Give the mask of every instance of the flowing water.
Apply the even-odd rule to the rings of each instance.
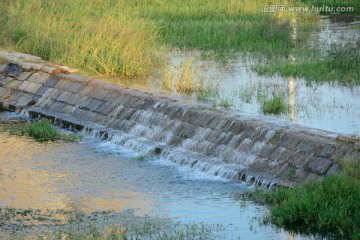
[[[249,201],[236,199],[237,195],[254,188],[248,184],[230,180],[226,171],[224,175],[203,172],[200,168],[190,168],[176,163],[173,158],[174,152],[164,153],[159,156],[146,155],[146,144],[141,145],[141,137],[137,136],[132,138],[121,134],[114,135],[106,141],[84,133],[84,139],[79,143],[38,143],[28,138],[11,136],[5,133],[0,133],[0,207],[48,209],[67,209],[75,207],[86,212],[102,210],[113,210],[118,212],[132,208],[136,216],[146,216],[166,218],[183,223],[205,223],[223,224],[226,228],[224,239],[267,239],[306,239],[311,238],[292,234],[270,226],[262,226],[257,219],[266,212],[266,208]],[[228,98],[234,110],[243,113],[257,115],[261,112],[255,96],[261,89],[266,95],[277,91],[286,92],[291,109],[289,113],[278,117],[282,120],[335,132],[360,134],[360,86],[338,86],[334,84],[318,84],[309,86],[303,79],[284,78],[278,77],[269,78],[260,76],[250,70],[248,62],[239,59],[224,65],[214,62],[202,68],[206,74],[219,80],[221,98]],[[359,36],[358,22],[354,21],[343,23],[333,22],[329,19],[323,19],[319,22],[323,27],[320,33],[314,33],[314,38],[318,40],[351,41]],[[184,59],[185,55],[174,54],[172,65],[176,65]],[[196,101],[196,97],[175,96],[187,101]],[[0,113],[0,117],[9,118],[9,113]],[[146,90],[154,91],[151,86],[145,84]]]
[[[86,135],[80,143],[38,143],[26,137],[10,136],[6,133],[0,133],[1,150],[0,155],[1,176],[0,181],[0,207],[31,208],[46,210],[67,209],[75,207],[86,212],[91,212],[101,210],[112,210],[119,212],[128,209],[134,210],[136,216],[146,216],[168,218],[174,221],[184,223],[199,223],[220,224],[227,229],[223,239],[235,239],[239,236],[243,239],[303,239],[303,238],[269,226],[261,226],[257,220],[266,211],[265,207],[245,200],[237,200],[236,195],[252,189],[250,185],[213,176],[173,163],[165,158],[150,156],[139,156],[139,153],[122,147],[116,144]],[[0,113],[4,117],[9,117],[9,113]]]

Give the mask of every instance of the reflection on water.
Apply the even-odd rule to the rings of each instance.
[[[289,101],[289,111],[288,115],[291,120],[295,122],[297,119],[297,109],[296,86],[296,82],[294,78],[292,77],[290,77],[289,80]]]
[[[250,70],[251,66],[256,60],[249,57],[240,57],[226,64],[213,61],[201,61],[196,65],[201,66],[201,73],[205,79],[214,79],[220,83],[220,97],[224,99],[230,99],[233,104],[232,108],[243,114],[252,114],[257,115],[261,114],[261,110],[259,102],[256,95],[260,86],[262,90],[266,90],[261,94],[266,94],[271,97],[274,94],[285,94],[289,101],[290,110],[287,115],[275,116],[282,120],[286,120],[307,126],[339,133],[356,134],[360,134],[360,121],[358,121],[360,114],[360,86],[342,86],[332,83],[313,84],[309,85],[304,79],[260,76]],[[354,16],[345,19],[338,17],[320,17],[319,23],[320,31],[310,34],[309,39],[310,44],[316,46],[320,46],[325,50],[333,43],[344,43],[358,41],[360,34],[360,24],[359,17]],[[159,86],[151,85],[152,81],[139,83],[135,81],[120,84],[133,87],[143,90],[159,93]],[[181,53],[174,51],[171,56],[170,66],[176,66],[187,58],[190,53]],[[295,43],[298,36],[298,23],[294,20],[291,21],[292,31],[291,36]],[[184,96],[177,95],[174,97],[187,101],[197,102],[196,97]],[[289,61],[297,61],[293,56],[288,56]],[[111,81],[116,84],[116,79]],[[214,104],[209,103],[210,107]],[[197,53],[191,53],[193,56]],[[243,100],[245,95],[246,101]]]
[[[337,43],[343,43],[341,44],[350,43],[354,43],[359,40],[359,36],[360,16],[351,16],[341,15],[337,16],[335,15],[331,17],[321,16],[319,22],[320,32],[313,33],[310,37],[310,41],[316,46],[320,44],[323,48],[328,49],[332,44]]]
[[[180,167],[174,164],[163,164],[167,160],[147,158],[140,161],[135,159],[138,154],[120,147],[88,137],[79,143],[57,143],[41,144],[29,139],[10,136],[4,133],[0,133],[0,141],[2,149],[0,156],[1,175],[0,186],[0,207],[34,208],[43,209],[79,209],[85,212],[90,212],[100,210],[115,210],[134,209],[136,214],[140,216],[144,215],[166,217],[185,223],[202,222],[222,224],[228,229],[228,236],[223,236],[227,239],[235,239],[239,234],[244,239],[287,239],[291,236],[285,232],[266,226],[260,226],[256,219],[264,213],[264,207],[246,201],[240,202],[234,199],[234,195],[249,189],[245,184],[221,180],[195,173],[186,167]]]
[[[111,158],[112,162],[107,162],[110,166],[102,166],[95,157],[90,156],[84,144],[53,143],[47,144],[39,143],[27,138],[21,138],[2,134],[0,139],[2,150],[0,156],[2,169],[1,182],[1,206],[10,206],[19,208],[29,207],[41,209],[68,209],[76,206],[86,211],[93,211],[99,209],[110,209],[118,211],[130,208],[135,210],[140,204],[143,212],[150,212],[149,207],[152,205],[151,198],[145,199],[144,195],[131,188],[117,188],[112,180],[115,179],[120,182],[125,181],[123,174],[117,177],[117,169],[124,169],[130,163]],[[120,201],[114,201],[113,196],[122,200]]]

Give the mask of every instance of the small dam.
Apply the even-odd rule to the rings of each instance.
[[[123,87],[78,75],[74,69],[49,63],[35,56],[21,53],[2,51],[0,55],[0,108],[28,115],[35,118],[46,117],[54,123],[69,129],[86,133],[139,152],[145,155],[158,155],[177,164],[183,165],[227,179],[242,181],[264,188],[272,188],[277,186],[290,187],[297,183],[326,176],[339,170],[339,159],[348,156],[360,157],[360,140],[354,136],[334,133],[313,129],[263,116],[244,116],[228,110],[187,103],[167,97]]]

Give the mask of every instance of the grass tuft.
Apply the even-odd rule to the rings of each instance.
[[[330,175],[321,180],[311,181],[299,185],[291,189],[276,189],[275,191],[263,190],[257,190],[248,194],[251,198],[260,203],[270,204],[271,208],[268,216],[264,218],[265,223],[269,223],[284,227],[288,230],[309,234],[319,234],[332,239],[360,239],[360,170],[359,159],[352,157],[341,159],[341,165],[343,172]]]
[[[27,136],[31,137],[37,141],[42,142],[53,141],[57,141],[59,140],[71,142],[78,141],[82,138],[75,134],[67,134],[61,133],[52,125],[51,125],[49,121],[45,119],[39,121],[34,123],[20,123],[13,125],[4,126],[4,130],[9,132],[11,134],[19,136]]]
[[[276,95],[269,99],[264,99],[262,103],[261,101],[261,111],[265,114],[273,114],[278,115],[284,113],[286,113],[288,109],[288,105],[285,101],[283,96],[281,95]]]
[[[219,86],[219,82],[215,80],[205,77],[202,71],[203,66],[196,66],[196,59],[192,56],[189,55],[182,61],[173,69],[169,66],[163,69],[162,76],[161,87],[167,90],[174,91],[182,93],[204,93],[199,98],[218,93]]]

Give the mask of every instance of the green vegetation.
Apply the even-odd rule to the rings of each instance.
[[[202,97],[211,94],[216,94],[219,88],[219,84],[216,80],[205,77],[202,70],[207,63],[206,62],[200,66],[196,66],[196,61],[195,57],[189,54],[187,57],[172,69],[171,67],[167,66],[162,71],[162,78],[160,84],[163,89],[184,93],[203,93]]]
[[[273,114],[277,115],[282,113],[286,113],[288,109],[288,106],[284,99],[284,96],[280,95],[276,95],[269,99],[265,99],[262,103],[261,101],[261,111],[265,114]]]
[[[140,155],[136,157],[133,159],[137,161],[141,161],[145,160],[146,156],[147,155]]]
[[[234,104],[231,98],[225,97],[226,98],[221,98],[219,105],[224,108],[229,108],[233,106]]]
[[[213,89],[207,89],[207,90],[200,92],[196,92],[196,96],[197,100],[202,101],[207,101],[213,98],[215,98],[219,96],[218,90],[217,89],[211,90]]]
[[[19,0],[2,0],[0,4],[0,23],[2,27],[2,33],[0,37],[0,47],[37,55],[44,59],[74,67],[98,74],[132,76],[149,75],[159,63],[157,52],[158,33],[158,27],[151,21],[140,18],[134,18],[131,10],[124,9],[120,2],[111,0],[93,1],[82,0],[76,1],[66,0],[62,1],[46,0],[23,1]]]
[[[357,0],[301,0],[302,2],[307,4],[309,6],[321,7],[322,6],[335,7],[333,8],[340,7],[354,7],[354,12],[351,13],[359,13],[360,11],[360,2]],[[330,14],[328,13],[321,13],[324,14]]]
[[[207,59],[221,59],[225,61],[233,56],[235,52],[250,53],[265,61],[266,65],[259,65],[253,68],[261,74],[272,75],[277,73],[285,76],[296,76],[317,81],[329,81],[334,80],[346,83],[359,83],[359,56],[358,51],[352,51],[351,47],[339,47],[323,58],[307,53],[314,51],[314,47],[304,48],[309,32],[317,28],[317,12],[295,12],[287,11],[270,13],[262,11],[263,6],[274,4],[268,0],[229,0],[225,1],[207,0],[179,0],[129,0],[119,1],[111,0],[91,1],[83,0],[75,1],[35,0],[31,1],[15,0],[2,0],[0,4],[0,23],[2,27],[2,33],[0,37],[0,47],[37,55],[44,59],[82,69],[87,73],[110,76],[143,77],[152,75],[158,70],[163,71],[163,88],[188,93],[203,89],[204,81],[198,81],[187,77],[186,70],[192,70],[186,65],[194,62],[185,62],[177,82],[173,80],[167,65],[167,53],[169,48],[196,49],[202,51],[201,55]],[[280,5],[297,7],[326,6],[353,6],[359,12],[359,1],[355,0],[340,1],[324,0],[282,0]],[[285,56],[294,55],[297,62],[289,63]],[[304,55],[312,56],[302,59]],[[359,49],[358,45],[352,48]],[[298,52],[302,52],[299,57]]]
[[[252,1],[240,0],[220,1],[212,0],[208,1],[204,0],[193,1],[189,0],[182,1],[170,0],[159,0],[157,1],[127,1],[128,5],[138,16],[153,20],[160,26],[160,34],[165,42],[174,47],[181,47],[195,48],[207,51],[214,51],[218,54],[226,57],[229,53],[240,50],[245,51],[267,53],[271,54],[278,53],[286,53],[292,48],[293,43],[290,37],[291,26],[288,20],[296,15],[288,12],[277,15],[265,14],[260,10],[263,4],[270,3],[267,1]],[[284,3],[289,3],[290,1],[285,0]],[[299,1],[297,5],[302,5]]]
[[[213,52],[217,55],[225,57],[235,51],[245,51],[272,54],[285,54],[290,51],[294,43],[290,36],[291,29],[290,18],[297,17],[301,13],[283,13],[276,15],[261,13],[261,6],[268,1],[253,1],[237,0],[225,1],[205,0],[193,1],[189,0],[183,1],[167,0],[145,1],[130,0],[122,1],[105,0],[99,1],[72,1],[36,0],[32,1],[12,0],[5,0],[0,3],[1,24],[3,33],[0,38],[0,46],[7,49],[12,49],[40,56],[45,59],[75,67],[98,74],[132,76],[142,76],[151,74],[154,68],[162,66],[165,58],[158,53],[164,50],[163,45],[182,48],[186,47]],[[303,21],[308,21],[307,14],[303,13]]]
[[[126,211],[121,212],[107,211],[100,211],[89,213],[82,213],[79,209],[65,210],[60,209],[55,211],[32,209],[0,208],[0,225],[3,227],[5,236],[13,232],[10,239],[24,239],[24,235],[33,239],[70,239],[68,240],[93,239],[111,240],[140,239],[168,240],[175,239],[221,239],[226,232],[226,228],[220,224],[193,223],[187,224],[183,224],[166,219],[134,216],[132,212]]]
[[[300,185],[292,189],[277,189],[274,191],[267,191],[259,190],[248,194],[254,199],[259,202],[270,204],[271,207],[269,215],[265,219],[265,223],[270,223],[284,227],[289,230],[307,233],[317,233],[331,238],[340,239],[360,239],[360,233],[360,160],[356,154],[355,157],[345,158],[341,160],[342,173],[333,174],[321,180],[308,182]]]
[[[277,60],[270,62],[265,65],[257,65],[254,69],[259,73],[265,75],[272,75],[279,74],[283,76],[287,76],[302,77],[310,81],[318,82],[331,81],[336,81],[345,84],[360,84],[360,80],[358,76],[360,75],[360,40],[354,45],[349,44],[345,45],[332,45],[326,57],[319,57],[322,55],[315,56],[311,53],[309,57],[301,58],[295,62]],[[312,51],[310,49],[303,51]]]
[[[102,229],[94,225],[88,225],[87,228],[80,231],[62,231],[60,235],[63,237],[66,236],[66,239],[72,240],[89,239],[114,240],[140,239],[167,240],[178,239],[176,240],[195,239],[216,239],[221,236],[219,233],[225,230],[220,226],[215,226],[207,224],[189,224],[185,225],[164,223],[159,223],[149,220],[151,221],[144,222],[142,226],[133,226],[129,229],[125,229],[118,225],[109,226]],[[48,235],[46,239],[58,239],[58,234]]]
[[[37,141],[41,142],[54,141],[58,141],[58,140],[74,142],[74,141],[78,141],[82,138],[75,134],[68,134],[60,133],[54,126],[50,124],[48,120],[43,119],[39,121],[32,123],[19,123],[12,125],[6,125],[2,128],[11,134],[21,136],[27,136],[31,137]]]

